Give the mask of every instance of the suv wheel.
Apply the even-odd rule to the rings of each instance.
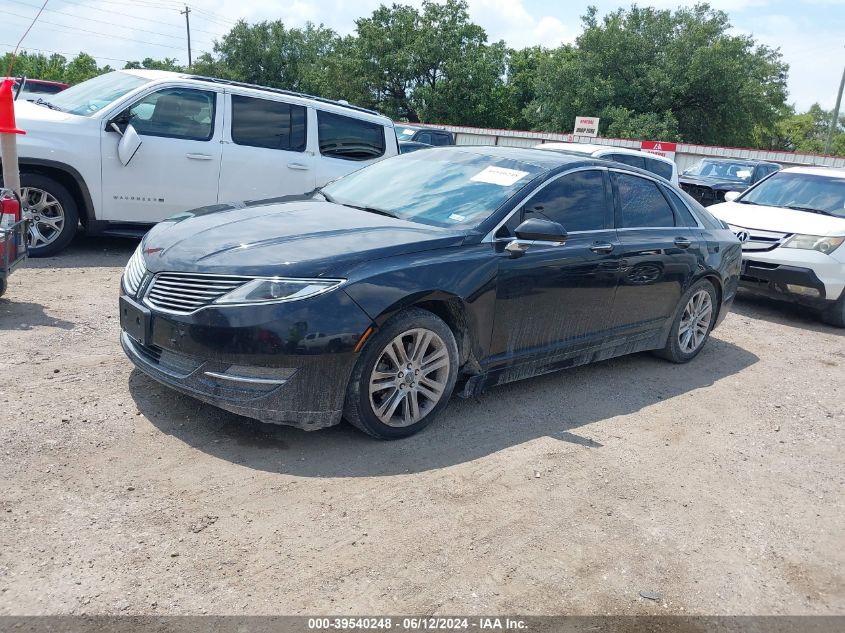
[[[822,320],[826,323],[841,328],[845,327],[845,292],[844,290],[838,301],[826,309],[822,313]]]
[[[21,175],[21,195],[24,217],[30,218],[29,233],[29,254],[34,257],[44,257],[54,255],[65,249],[77,232],[78,224],[78,211],[76,201],[63,185],[49,177],[38,174],[25,174]]]
[[[387,322],[367,343],[356,365],[349,383],[343,415],[354,426],[379,439],[397,439],[410,436],[425,428],[447,404],[455,385],[458,367],[458,351],[453,333],[443,321],[429,311],[413,308],[402,312]]]
[[[659,356],[676,363],[684,363],[690,361],[700,352],[707,340],[715,322],[717,306],[717,296],[714,286],[709,281],[701,280],[693,285],[684,295],[680,301],[679,308],[672,325],[667,343],[663,349],[656,352]]]

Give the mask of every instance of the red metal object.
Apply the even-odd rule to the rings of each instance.
[[[14,262],[17,258],[17,246],[14,235],[11,239],[7,239],[13,231],[15,226],[21,219],[21,206],[19,201],[10,191],[8,195],[3,195],[0,199],[0,268],[5,268],[4,262]]]
[[[6,78],[0,85],[0,134],[24,134],[26,132],[16,127],[14,107],[14,100],[12,92],[13,83],[12,79]]]

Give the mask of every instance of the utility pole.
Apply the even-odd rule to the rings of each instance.
[[[180,12],[180,14],[185,15],[186,21],[187,38],[188,52],[188,67],[190,68],[192,65],[191,42],[190,30],[189,15],[191,11],[190,6],[185,5],[185,10]]]
[[[838,95],[836,101],[825,144],[824,155],[829,154],[831,144],[834,131],[838,128],[840,108],[843,94],[843,89],[845,89],[845,68],[843,72],[839,87]]]

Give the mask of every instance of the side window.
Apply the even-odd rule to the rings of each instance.
[[[322,155],[341,159],[359,161],[370,160],[383,155],[385,151],[385,139],[384,128],[379,124],[318,110],[318,135],[320,151]]]
[[[553,181],[528,200],[525,206],[525,218],[540,217],[559,223],[569,232],[599,230],[607,228],[607,201],[603,171],[587,170],[565,175]]]
[[[430,132],[421,132],[416,135],[415,141],[420,143],[433,144],[432,137]]]
[[[619,153],[621,154],[611,154],[608,158],[617,162],[628,165],[640,168],[645,169],[645,163],[643,158],[644,157]]]
[[[306,147],[306,107],[264,99],[236,95],[232,95],[232,115],[231,132],[233,143],[240,145],[303,152]]]
[[[169,88],[152,93],[130,107],[129,111],[132,116],[131,123],[138,133],[142,135],[192,140],[208,141],[213,137],[216,99],[216,92],[177,88]]]
[[[693,227],[697,227],[698,223],[686,205],[682,201],[680,197],[671,189],[667,187],[663,188],[664,193],[668,196],[676,212],[676,216],[678,220],[677,224],[680,226]]]
[[[449,134],[445,133],[436,133],[433,140],[434,144],[438,146],[445,146],[451,144],[451,138]]]
[[[649,171],[667,180],[671,180],[673,169],[671,164],[658,160],[650,158],[644,158],[645,164],[645,168]]]
[[[656,183],[650,180],[629,174],[616,173],[616,179],[621,209],[621,228],[660,227],[675,227],[674,215],[669,204]]]

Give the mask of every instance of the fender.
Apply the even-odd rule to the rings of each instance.
[[[27,166],[41,167],[62,172],[68,176],[75,182],[81,197],[81,210],[87,219],[89,225],[97,222],[93,201],[88,186],[81,174],[74,168],[64,163],[45,159],[24,157],[19,159],[19,166],[23,172]]]

